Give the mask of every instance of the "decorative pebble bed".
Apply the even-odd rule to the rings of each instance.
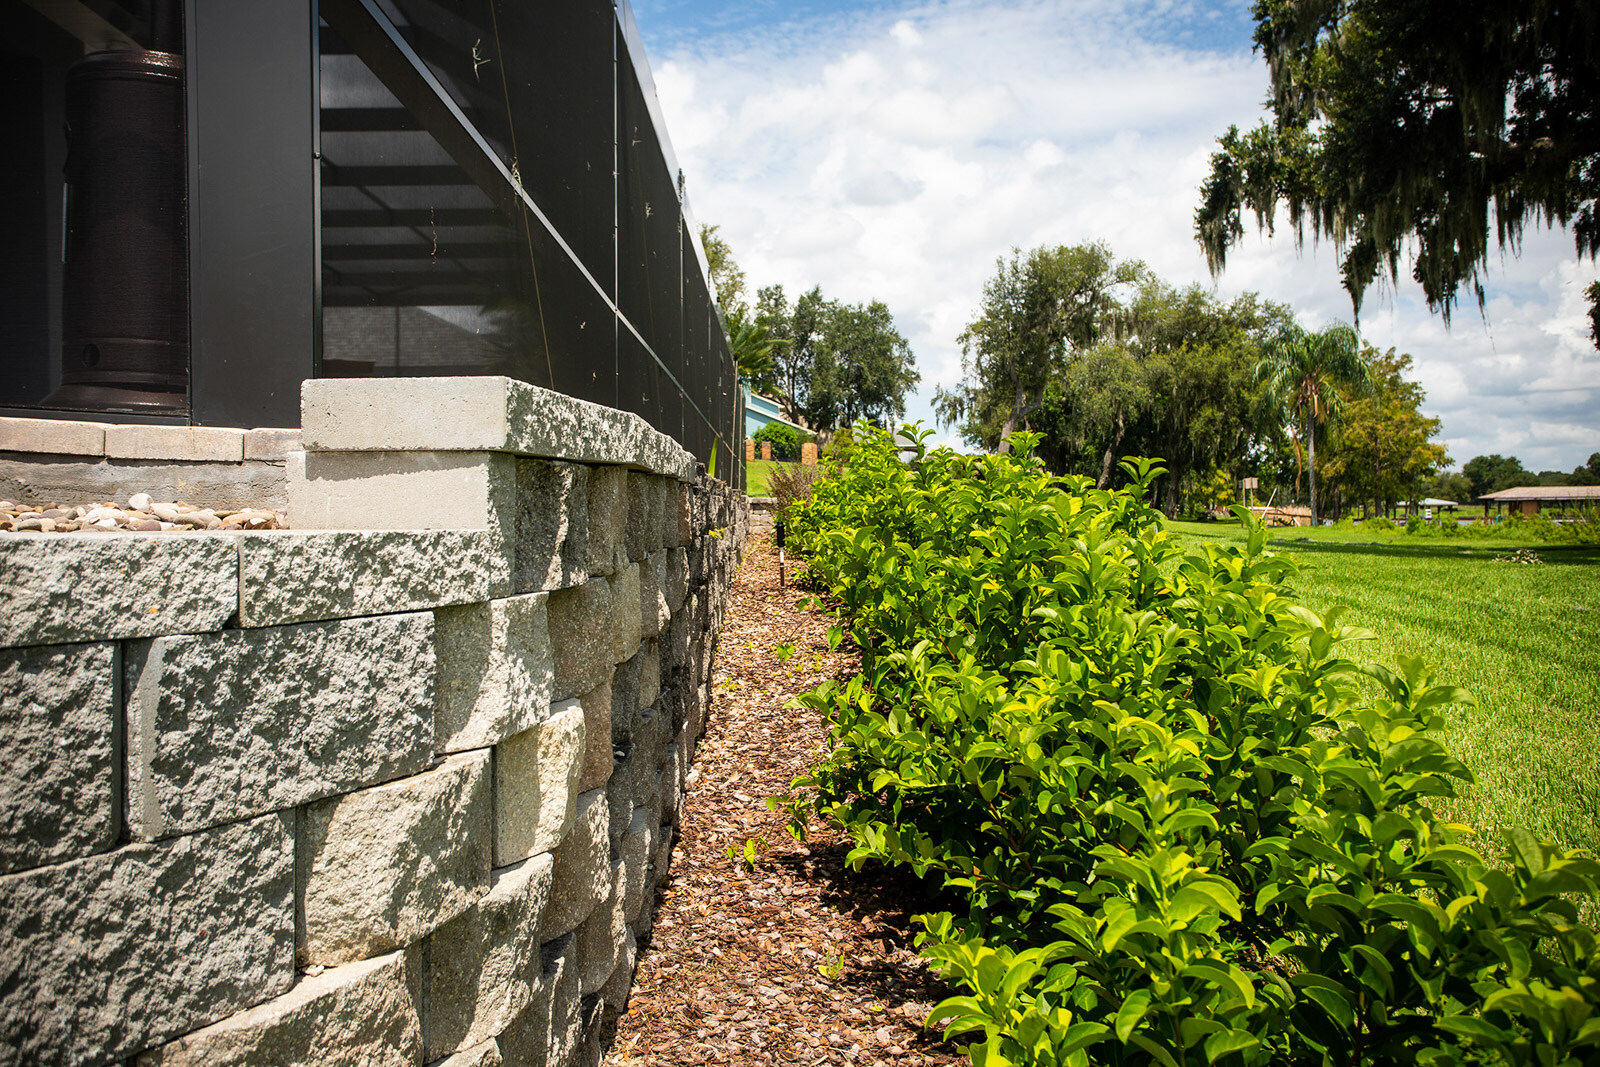
[[[124,506],[111,502],[67,507],[55,503],[37,504],[0,500],[0,531],[73,533],[121,530],[143,532],[235,531],[288,529],[285,512],[255,508],[227,509],[200,508],[182,501],[156,501],[147,493],[134,493]]]

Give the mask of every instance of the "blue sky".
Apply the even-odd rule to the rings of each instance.
[[[1104,239],[1120,257],[1139,258],[1172,283],[1213,285],[1223,300],[1248,289],[1290,304],[1310,328],[1352,316],[1329,249],[1295,249],[1291,235],[1246,239],[1214,284],[1191,236],[1192,213],[1215,139],[1229,125],[1259,122],[1268,85],[1264,64],[1251,53],[1249,0],[863,0],[746,0],[635,0],[633,8],[694,211],[703,222],[718,224],[754,286],[782,282],[792,296],[814,284],[847,301],[884,299],[916,353],[923,383],[906,414],[930,422],[932,387],[959,379],[961,354],[955,338],[976,310],[983,282],[1008,249]],[[1589,341],[1581,291],[1598,273],[1563,233],[1530,232],[1520,256],[1492,264],[1485,315],[1469,302],[1447,330],[1403,273],[1396,290],[1371,294],[1360,325],[1367,341],[1411,353],[1456,464],[1490,451],[1516,455],[1532,468],[1571,469],[1600,447],[1600,356]]]

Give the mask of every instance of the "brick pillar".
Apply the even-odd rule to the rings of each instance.
[[[771,461],[772,457],[772,446],[770,441],[763,441],[761,444],[761,459],[764,461]]]
[[[750,438],[746,438],[744,443],[745,449],[745,459],[747,462],[755,460],[755,442]]]
[[[801,464],[807,466],[813,466],[817,465],[818,456],[817,445],[813,442],[807,442],[802,444],[801,449]]]

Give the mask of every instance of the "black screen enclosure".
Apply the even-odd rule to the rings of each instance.
[[[743,407],[734,361],[629,7],[609,0],[0,0],[0,128],[8,148],[0,185],[20,227],[0,274],[0,414],[244,427],[299,425],[299,385],[305,378],[501,374],[640,415],[735,485],[743,485]]]

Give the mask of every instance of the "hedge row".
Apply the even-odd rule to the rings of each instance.
[[[1574,902],[1600,889],[1600,864],[1515,832],[1501,861],[1488,864],[1433,807],[1471,776],[1436,740],[1443,708],[1471,700],[1415,660],[1363,673],[1337,650],[1360,632],[1301,607],[1281,592],[1293,565],[1266,550],[1266,531],[1252,528],[1246,548],[1179,549],[1142,500],[1159,467],[1128,463],[1129,491],[1100,491],[1017,456],[966,457],[923,447],[904,465],[886,434],[861,438],[849,468],[817,487],[790,526],[816,587],[830,594],[864,654],[864,672],[846,684],[828,683],[801,699],[828,718],[832,750],[789,795],[796,832],[815,814],[843,826],[854,840],[850,861],[904,864],[961,895],[966,912],[923,917],[922,952],[962,992],[934,1010],[950,1032],[982,1035],[969,1047],[975,1064],[1579,1064],[1600,1063],[1600,953]]]

